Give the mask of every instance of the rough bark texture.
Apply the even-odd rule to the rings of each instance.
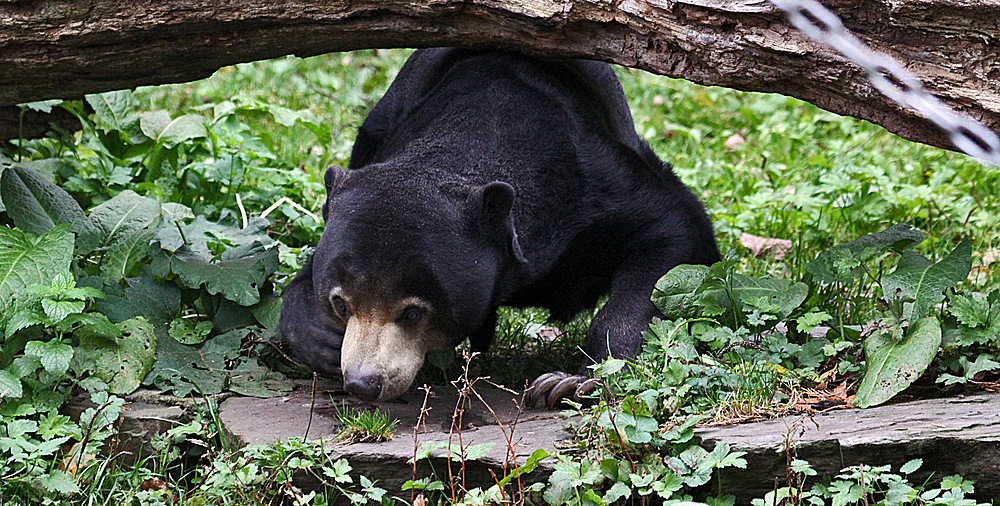
[[[207,76],[221,66],[291,54],[302,56],[364,48],[441,46],[504,47],[550,57],[582,57],[593,58],[705,84],[792,95],[837,113],[868,119],[908,139],[947,147],[947,141],[931,124],[883,99],[867,82],[862,71],[832,51],[814,44],[792,28],[766,0],[499,0],[291,0],[0,0],[0,106],[52,98],[79,98],[82,94],[152,84],[187,81]],[[853,32],[876,49],[900,59],[945,102],[999,130],[1000,122],[1000,0],[825,0]],[[17,120],[0,109],[0,124]]]

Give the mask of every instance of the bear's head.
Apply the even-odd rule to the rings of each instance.
[[[523,261],[511,214],[514,197],[513,187],[498,181],[482,185],[451,185],[455,188],[423,187],[387,176],[401,172],[370,166],[346,173],[335,167],[326,172],[328,199],[324,209],[325,229],[312,260],[314,295],[335,327],[343,333],[340,361],[346,391],[359,398],[369,401],[391,399],[406,391],[420,369],[428,352],[453,347],[488,321],[496,306],[498,283],[512,265]]]

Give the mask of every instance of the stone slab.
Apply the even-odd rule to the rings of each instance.
[[[539,447],[550,453],[556,453],[555,444],[571,437],[558,413],[545,410],[518,410],[520,396],[496,388],[476,386],[480,399],[474,396],[461,414],[461,434],[452,429],[457,395],[452,388],[439,387],[427,400],[424,418],[414,441],[414,429],[424,404],[424,392],[411,392],[397,402],[374,405],[358,401],[341,394],[324,393],[316,396],[315,405],[309,390],[287,397],[264,399],[237,397],[228,399],[220,405],[220,417],[225,428],[238,444],[266,444],[295,437],[328,442],[334,457],[346,457],[358,474],[375,479],[392,494],[400,494],[400,485],[414,477],[413,467],[408,463],[417,448],[426,443],[451,441],[452,449],[492,442],[492,446],[482,457],[465,462],[466,484],[468,488],[489,486],[513,468],[512,451],[519,466]],[[392,418],[399,420],[394,439],[388,442],[343,444],[333,438],[341,429],[335,406],[386,410]],[[448,462],[439,451],[432,454],[431,464],[439,477],[446,477]],[[539,468],[523,479],[524,484],[545,479],[552,471],[546,460]],[[417,479],[429,476],[431,472],[424,461],[415,473]],[[453,463],[453,472],[458,472],[459,463]]]
[[[976,481],[976,498],[984,502],[1000,498],[1000,394],[979,394],[966,397],[926,400],[862,409],[839,410],[810,416],[791,416],[769,421],[722,427],[703,428],[695,431],[709,449],[726,440],[735,450],[746,451],[747,470],[729,469],[722,476],[723,489],[739,491],[737,504],[747,504],[750,498],[761,497],[774,488],[775,480],[783,487],[786,478],[784,446],[787,435],[795,442],[798,458],[809,461],[821,476],[835,474],[845,467],[861,464],[876,465],[892,464],[893,472],[910,459],[923,458],[923,467],[914,476],[919,483],[932,472],[938,478],[957,473]]]

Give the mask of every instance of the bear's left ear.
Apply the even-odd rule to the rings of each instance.
[[[324,176],[324,180],[328,198],[338,191],[346,177],[346,171],[337,166],[332,166],[327,169]]]
[[[333,197],[341,188],[346,177],[347,172],[338,166],[331,166],[325,171],[324,180],[327,194],[327,198],[322,207],[322,214],[326,221],[330,203]]]
[[[484,185],[474,188],[468,197],[468,205],[473,222],[482,232],[488,241],[495,241],[507,246],[508,251],[517,262],[522,263],[527,262],[518,241],[512,213],[515,196],[514,188],[509,184],[498,180]]]

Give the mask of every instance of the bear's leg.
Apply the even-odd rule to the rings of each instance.
[[[661,315],[650,299],[656,281],[674,265],[662,265],[662,260],[672,258],[669,254],[661,256],[646,253],[641,258],[625,263],[616,270],[608,300],[594,318],[589,329],[584,348],[588,356],[580,374],[572,375],[562,372],[556,372],[545,374],[536,379],[529,388],[527,404],[532,407],[543,398],[550,409],[565,398],[577,401],[594,390],[598,384],[586,372],[586,366],[603,361],[609,357],[632,359],[639,351],[642,343],[642,332],[647,330],[653,317]]]

